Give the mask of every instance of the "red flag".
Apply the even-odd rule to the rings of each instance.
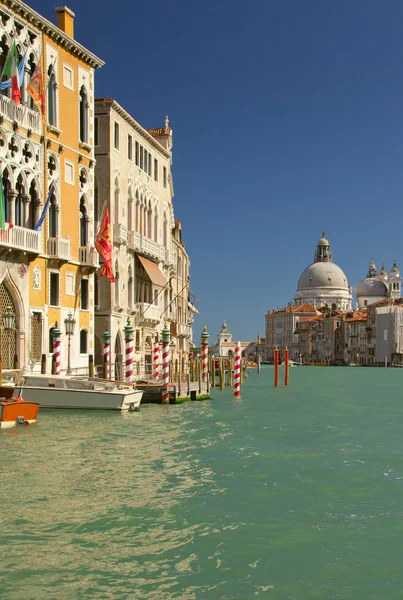
[[[42,115],[42,119],[45,120],[45,95],[43,87],[42,74],[42,66],[40,61],[34,71],[27,87],[27,91],[31,96],[40,111]]]
[[[100,274],[101,276],[106,275],[110,282],[115,282],[112,265],[112,242],[110,221],[108,208],[106,206],[101,225],[95,241],[95,246],[98,252],[104,260],[104,264],[101,269]]]

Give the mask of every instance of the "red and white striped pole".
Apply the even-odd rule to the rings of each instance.
[[[239,397],[240,395],[240,391],[241,369],[241,349],[240,342],[238,341],[235,348],[234,367],[234,396]]]
[[[162,398],[162,403],[169,403],[169,393],[168,389],[169,381],[169,370],[170,350],[169,346],[170,338],[170,330],[168,327],[168,323],[165,323],[165,327],[162,331],[162,344],[163,342],[162,351],[162,381],[163,385]]]
[[[55,359],[55,374],[60,376],[61,372],[61,330],[58,326],[57,320],[55,326],[52,331],[53,339],[53,347]]]
[[[154,365],[154,371],[155,381],[157,382],[159,378],[159,367],[158,363],[159,357],[159,343],[157,338],[154,343],[153,353]]]
[[[208,345],[209,335],[207,331],[206,325],[205,324],[201,337],[202,361],[202,381],[205,382],[207,381],[208,367]]]
[[[133,384],[133,343],[134,335],[133,337],[134,330],[131,324],[130,318],[128,317],[126,326],[124,327],[125,339],[126,369],[126,383]]]
[[[103,348],[104,360],[104,364],[106,364],[106,378],[109,379],[110,377],[110,340],[111,336],[106,323],[103,338]]]

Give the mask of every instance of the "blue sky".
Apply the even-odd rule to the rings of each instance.
[[[191,258],[191,288],[200,299],[200,314],[193,329],[196,343],[204,322],[214,338],[224,318],[235,338],[248,340],[264,334],[264,315],[268,309],[284,306],[293,298],[300,273],[312,260],[316,244],[323,228],[331,243],[334,261],[343,269],[353,287],[365,276],[371,255],[379,269],[383,261],[389,271],[395,258],[403,271],[401,235],[403,183],[403,3],[399,0],[340,0],[332,2],[321,0],[253,0],[248,3],[232,0],[194,2],[186,0],[117,3],[115,13],[105,0],[68,0],[68,6],[76,12],[76,39],[107,62],[96,74],[96,96],[113,97],[145,127],[161,127],[167,113],[174,132],[173,164],[175,216],[182,220],[184,241]],[[28,0],[33,8],[55,23],[54,5],[48,0]]]

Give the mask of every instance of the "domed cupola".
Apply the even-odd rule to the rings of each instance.
[[[356,290],[356,294],[358,306],[359,309],[364,309],[369,305],[382,300],[387,297],[388,288],[385,279],[385,274],[387,280],[387,274],[383,266],[378,276],[377,273],[376,267],[371,257],[371,261],[368,270],[367,277],[359,283]]]
[[[314,258],[314,262],[332,262],[332,254],[331,254],[329,241],[326,239],[324,230],[322,233],[322,237],[319,241],[317,245],[317,249]]]
[[[387,282],[388,274],[383,264],[382,267],[380,271],[378,276],[383,280]]]
[[[369,278],[377,276],[377,269],[371,257],[371,260],[368,271],[367,277]]]
[[[396,275],[398,276],[400,273],[398,268],[396,264],[396,262],[395,260],[393,266],[391,270],[391,274]]]

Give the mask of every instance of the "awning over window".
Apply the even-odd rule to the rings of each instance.
[[[189,302],[188,301],[188,306],[192,312],[196,314],[200,314],[199,312],[194,305],[193,305]]]
[[[141,256],[138,257],[146,272],[150,279],[153,284],[160,287],[164,287],[167,283],[166,279],[156,264],[149,260]]]

